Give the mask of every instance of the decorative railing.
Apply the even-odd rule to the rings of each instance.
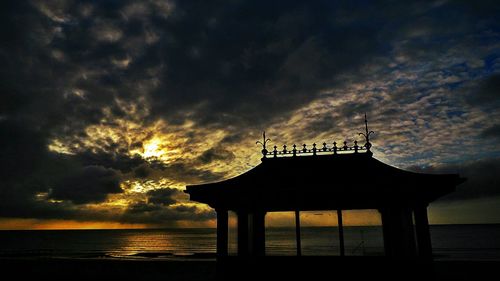
[[[332,155],[352,153],[356,154],[362,152],[372,155],[371,149],[372,145],[369,138],[374,132],[368,130],[368,123],[365,113],[365,133],[360,133],[357,135],[362,135],[365,139],[365,144],[360,146],[356,140],[353,141],[354,145],[349,146],[346,140],[343,142],[343,146],[337,146],[337,142],[332,142],[333,146],[329,146],[325,141],[320,148],[316,143],[312,143],[312,147],[308,147],[306,144],[302,144],[302,149],[295,144],[292,145],[292,149],[288,149],[287,145],[283,145],[283,148],[278,150],[278,148],[275,144],[273,151],[268,151],[266,147],[267,143],[272,140],[266,138],[265,132],[263,132],[263,137],[262,141],[257,141],[256,144],[260,144],[262,148],[261,152],[263,156],[262,160],[269,157],[275,158],[282,157],[293,157],[301,155],[311,155],[315,156],[319,154],[334,154]]]
[[[348,146],[347,141],[344,141],[342,146],[337,146],[337,142],[333,142],[333,146],[329,146],[325,141],[321,147],[317,147],[317,143],[313,143],[311,148],[306,145],[307,144],[302,144],[300,148],[295,144],[292,145],[290,150],[287,145],[283,145],[283,148],[278,150],[278,148],[275,144],[273,151],[262,150],[263,157],[266,158],[269,156],[274,158],[279,157],[283,157],[290,156],[292,157],[300,155],[306,155],[333,154],[333,155],[338,154],[366,152],[370,152],[369,146],[364,145],[360,147],[355,139],[353,146]]]

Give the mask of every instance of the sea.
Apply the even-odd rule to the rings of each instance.
[[[7,258],[15,257],[19,258],[42,257],[65,258],[140,259],[215,259],[216,239],[216,230],[211,228],[201,229],[185,228],[183,229],[141,229],[119,230],[54,230],[0,231],[0,257]],[[467,260],[500,261],[500,224],[488,225],[432,225],[430,229],[435,260]],[[355,256],[384,256],[382,230],[380,226],[364,226],[362,227],[344,227],[345,254]],[[339,255],[338,229],[334,227],[301,227],[302,255]],[[296,254],[295,228],[283,227],[281,228],[266,228],[266,255],[284,256]],[[236,254],[236,244],[235,229],[229,229],[229,251],[232,255]]]

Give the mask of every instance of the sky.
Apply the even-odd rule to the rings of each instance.
[[[190,227],[214,226],[215,214],[208,206],[191,201],[183,191],[186,185],[218,181],[238,175],[260,164],[260,148],[254,144],[265,130],[273,145],[362,140],[357,133],[364,129],[364,114],[368,114],[374,157],[390,165],[417,172],[457,173],[469,179],[453,193],[432,204],[429,209],[431,223],[500,223],[500,6],[494,1],[266,1],[259,0],[211,1],[182,0],[24,1],[6,0],[0,7],[0,229]]]

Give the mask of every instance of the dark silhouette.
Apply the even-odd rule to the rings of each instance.
[[[284,211],[295,211],[297,232],[297,256],[301,255],[299,212],[311,210],[337,210],[339,225],[340,257],[333,258],[338,266],[348,266],[354,264],[367,268],[388,270],[393,272],[420,264],[432,264],[432,250],[427,213],[428,204],[440,197],[454,191],[456,186],[466,180],[457,174],[431,174],[415,173],[399,169],[383,163],[372,157],[370,138],[374,131],[369,131],[365,114],[365,133],[359,133],[365,137],[365,144],[361,147],[355,140],[353,146],[349,146],[345,140],[340,147],[334,141],[332,147],[325,142],[319,149],[314,143],[310,149],[305,143],[300,150],[294,143],[293,149],[288,150],[286,144],[281,151],[275,145],[273,151],[268,151],[266,146],[269,141],[263,133],[263,140],[256,142],[262,146],[262,162],[256,167],[245,173],[233,178],[219,182],[199,185],[187,186],[186,192],[190,194],[191,200],[206,203],[217,211],[217,251],[219,276],[237,277],[238,272],[256,273],[262,270],[276,271],[283,262],[294,269],[291,275],[302,274],[307,277],[313,271],[317,272],[316,264],[324,262],[327,257],[265,257],[265,212]],[[342,211],[355,209],[378,209],[382,219],[385,257],[344,257]],[[228,210],[235,211],[238,219],[238,252],[236,257],[228,257]],[[280,277],[283,272],[275,272]],[[361,271],[356,274],[366,274]]]

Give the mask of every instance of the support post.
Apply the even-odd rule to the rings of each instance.
[[[397,259],[403,258],[410,259],[416,256],[415,238],[411,212],[410,208],[402,207],[391,207],[381,210],[383,227],[384,241],[384,245],[386,256]]]
[[[296,236],[296,246],[297,256],[301,256],[302,255],[301,246],[301,238],[300,219],[300,214],[299,210],[296,210],[295,213],[295,218]]]
[[[228,255],[228,211],[224,209],[218,209],[216,210],[217,216],[217,257],[224,257]]]
[[[407,207],[402,209],[401,219],[402,221],[402,233],[404,252],[404,256],[411,259],[417,257],[417,251],[414,226],[412,212],[411,208]]]
[[[238,256],[247,256],[249,253],[249,237],[248,232],[249,234],[248,221],[248,213],[245,211],[239,211],[237,214],[238,218],[237,227],[238,236],[237,240],[238,246]]]
[[[390,257],[392,254],[392,250],[390,250],[394,247],[392,245],[391,232],[391,221],[389,217],[389,211],[386,209],[379,209],[379,210],[381,217],[383,234],[384,248],[385,256],[386,256]]]
[[[345,256],[345,251],[344,236],[343,225],[342,214],[342,210],[338,209],[337,212],[338,224],[339,238],[340,256]]]
[[[265,212],[257,211],[251,216],[252,220],[252,228],[251,235],[252,233],[251,241],[252,249],[251,254],[257,256],[264,256],[265,254]]]
[[[428,260],[432,260],[432,247],[430,234],[430,230],[428,221],[427,208],[426,206],[419,206],[414,209],[414,213],[416,234],[418,249],[418,256],[424,259]]]

